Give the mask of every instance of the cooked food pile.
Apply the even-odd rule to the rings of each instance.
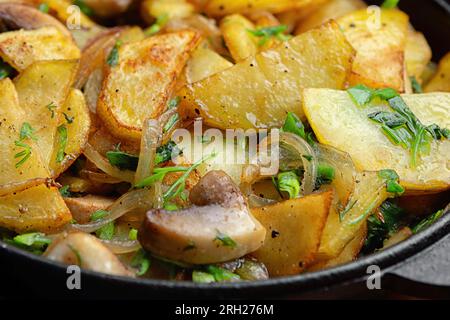
[[[397,8],[398,1],[380,1],[381,7],[368,7],[362,0],[75,0],[0,0],[0,238],[6,243],[58,262],[112,275],[205,283],[262,280],[331,268],[387,248],[423,231],[448,211],[450,177],[450,52],[437,64],[432,61],[432,53],[424,35],[411,26],[408,15]],[[261,150],[269,150],[266,158],[261,156]]]

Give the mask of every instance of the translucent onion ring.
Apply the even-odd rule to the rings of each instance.
[[[115,254],[124,254],[134,252],[140,249],[141,247],[140,243],[136,240],[118,240],[112,239],[114,240],[102,240],[102,243],[107,247]]]

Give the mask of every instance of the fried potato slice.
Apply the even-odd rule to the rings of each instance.
[[[62,33],[55,27],[45,27],[35,30],[22,30],[0,33],[0,57],[18,71],[21,72],[33,63],[37,61],[48,60],[68,60],[80,58],[80,51],[73,41]]]
[[[432,52],[430,47],[426,39],[423,34],[414,30],[410,27],[408,34],[405,51],[405,58],[406,62],[407,72],[409,76],[413,76],[420,83],[422,83],[422,75],[426,68],[432,57]]]
[[[351,69],[352,60],[354,51],[345,38],[336,23],[331,22],[321,27],[296,37],[271,50],[262,52],[241,62],[226,70],[206,79],[185,87],[179,92],[179,96],[183,98],[180,106],[180,110],[184,117],[196,117],[201,116],[207,124],[213,127],[224,129],[231,128],[257,128],[280,127],[285,119],[287,112],[295,112],[300,118],[305,119],[301,106],[301,88],[309,87],[343,88],[347,76]]]
[[[202,80],[206,78],[229,68],[233,66],[233,64],[218,54],[214,51],[208,48],[207,43],[203,43],[193,52],[191,58],[188,60],[185,73],[187,82],[190,83],[194,83]]]
[[[20,138],[20,132],[25,116],[25,114],[19,104],[19,100],[14,85],[9,78],[0,81],[0,117],[0,138],[1,152],[0,171],[0,195],[5,195],[9,193],[17,192],[42,183],[49,177],[49,173],[46,167],[42,162],[39,151],[32,139],[26,139],[25,143],[30,147],[31,156],[19,166],[18,164],[25,155],[22,157],[15,156],[26,149],[15,144]]]
[[[324,5],[315,6],[313,11],[305,17],[301,19],[297,27],[295,32],[297,35],[307,31],[320,25],[331,19],[336,19],[345,15],[353,11],[361,9],[366,7],[366,4],[361,0],[332,0],[322,4]]]
[[[357,51],[349,84],[353,85],[362,83],[370,87],[378,88],[389,87],[393,88],[400,92],[405,92],[404,74],[405,62],[404,56],[405,54],[405,48],[409,23],[409,19],[407,15],[399,10],[387,9],[380,10],[380,21],[377,21],[377,14],[369,10],[364,9],[350,13],[342,17],[337,20],[347,38],[351,44]]]
[[[234,14],[221,19],[220,27],[225,43],[231,54],[231,55],[236,62],[242,61],[250,56],[254,56],[259,51],[257,38],[253,36],[249,33],[249,30],[255,30],[255,25],[250,20],[239,14]]]
[[[169,19],[180,18],[185,18],[195,13],[195,6],[188,1],[184,0],[144,0],[141,5],[141,11],[144,19],[149,23],[153,23],[154,19],[163,15],[167,15]]]
[[[49,188],[43,184],[17,193],[0,197],[0,226],[14,231],[18,233],[22,233],[32,231],[51,233],[56,231],[71,221],[72,217],[70,212],[56,187]]]
[[[437,72],[424,89],[425,92],[450,92],[450,51],[442,58],[438,66]]]
[[[274,13],[279,13],[285,11],[306,7],[318,0],[279,0],[275,1],[271,0],[210,0],[204,9],[206,13],[212,16],[223,16],[235,13],[248,13],[254,11],[258,11],[265,10]]]
[[[376,171],[386,169],[393,169],[399,174],[401,183],[409,193],[416,192],[435,192],[448,189],[450,185],[450,169],[449,165],[450,143],[448,139],[431,142],[429,154],[422,154],[415,169],[411,164],[411,156],[410,151],[394,144],[384,135],[379,124],[374,122],[367,117],[367,108],[375,106],[371,105],[364,109],[356,106],[347,92],[323,89],[305,89],[303,108],[310,124],[320,142],[334,147],[350,154],[358,170]],[[437,124],[442,128],[450,128],[450,94],[439,93],[439,94],[402,95],[405,102],[421,122],[425,125]],[[377,103],[378,110],[389,106]]]
[[[77,11],[74,9],[72,1],[66,0],[38,0],[37,2],[40,4],[47,4],[50,9],[61,22],[66,23],[77,24],[79,23],[81,27],[89,29],[98,25],[90,19],[87,15],[80,11]]]
[[[330,212],[321,239],[316,261],[320,261],[332,259],[338,257],[352,240],[358,237],[368,218],[390,195],[386,189],[386,180],[379,176],[377,171],[369,172],[367,171],[359,173],[357,179],[360,183],[357,183],[353,194],[345,208],[338,210],[334,207]],[[341,221],[340,214],[344,215]]]
[[[118,62],[116,66],[107,66],[101,93],[98,100],[97,111],[100,117],[115,136],[130,140],[140,140],[143,122],[147,118],[157,118],[166,108],[177,79],[185,65],[190,53],[198,45],[200,38],[196,32],[187,30],[177,32],[151,37],[141,41],[124,44],[118,51]]]
[[[317,271],[330,268],[348,263],[356,260],[363,246],[366,239],[367,233],[367,227],[366,222],[358,231],[353,239],[348,243],[340,254],[335,258],[323,261],[315,262],[312,266],[308,268],[308,271]]]
[[[333,192],[328,192],[309,195],[301,198],[288,200],[264,207],[251,209],[252,214],[267,230],[266,238],[263,246],[252,255],[265,264],[271,276],[284,276],[297,274],[305,270],[314,259],[316,253],[319,247],[321,236],[329,212],[333,197]]]
[[[59,121],[60,112],[66,100],[75,77],[78,65],[78,61],[68,60],[61,60],[57,61],[42,61],[34,63],[18,76],[14,81],[18,94],[20,104],[24,111],[25,115],[23,120],[29,123],[34,129],[38,138],[36,142],[41,152],[43,162],[47,167],[50,164],[56,132]]]
[[[61,149],[60,140],[60,134],[57,134],[54,145],[53,153],[50,165],[50,169],[53,177],[58,177],[63,172],[69,168],[82,152],[89,137],[91,121],[90,116],[83,93],[80,90],[72,89],[61,111],[64,116],[60,121],[60,126],[65,126],[67,130],[67,144],[65,148]],[[63,159],[58,159],[57,154],[62,150],[65,155]]]

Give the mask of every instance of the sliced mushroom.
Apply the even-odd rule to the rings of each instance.
[[[54,26],[65,35],[72,39],[72,36],[68,29],[60,22],[51,16],[42,12],[35,8],[30,6],[17,3],[0,3],[0,22],[10,30],[22,29],[31,30],[40,28],[46,26]]]
[[[99,210],[106,210],[114,203],[114,199],[109,198],[100,196],[92,195],[86,195],[88,196],[77,198],[66,198],[64,199],[67,206],[71,212],[74,220],[78,223],[82,224],[90,222],[91,217],[93,213]]]
[[[78,232],[63,234],[58,238],[54,240],[44,254],[48,259],[71,265],[77,265],[88,270],[115,275],[124,276],[133,276],[133,273],[127,269],[113,253],[99,240],[95,237],[86,233]]]
[[[156,255],[176,261],[191,264],[207,264],[227,261],[235,259],[257,250],[264,242],[266,230],[250,213],[244,198],[242,194],[229,176],[222,171],[211,171],[201,179],[191,192],[190,200],[195,204],[189,208],[180,211],[152,210],[147,213],[139,232],[139,241],[144,248]]]

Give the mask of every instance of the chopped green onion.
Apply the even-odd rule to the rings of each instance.
[[[70,187],[71,186],[67,185],[62,187],[59,189],[59,191],[62,197],[67,197],[65,198],[71,197]]]
[[[110,240],[113,238],[115,230],[115,225],[114,221],[111,221],[96,231],[96,234],[100,239],[105,240]],[[109,211],[103,210],[98,210],[92,214],[90,219],[92,220],[90,221],[97,221],[102,219],[110,214]]]
[[[286,132],[292,133],[297,135],[304,139],[306,139],[305,128],[303,124],[296,114],[289,112],[287,116],[284,124],[282,128],[283,131]]]
[[[131,229],[130,230],[128,235],[128,239],[132,241],[136,241],[137,239],[138,234],[138,230],[133,228]]]
[[[136,253],[132,259],[131,264],[132,267],[138,269],[136,273],[137,276],[141,276],[145,274],[148,270],[150,267],[151,262],[148,255],[143,249],[139,249]]]
[[[259,46],[264,46],[271,38],[275,38],[282,41],[286,41],[290,39],[292,37],[283,33],[288,30],[288,26],[286,25],[280,25],[278,26],[265,27],[254,30],[247,30],[249,33],[256,37],[261,38],[259,42],[258,43]]]
[[[211,274],[205,272],[194,270],[192,273],[192,281],[195,283],[211,283],[215,282],[215,277]]]
[[[138,165],[139,157],[119,150],[114,150],[116,151],[109,151],[106,153],[106,157],[110,164],[120,169],[121,170],[127,170],[136,171]]]
[[[38,10],[44,13],[48,13],[49,12],[49,8],[48,4],[44,3],[42,3],[38,6]]]
[[[78,6],[79,7],[81,12],[88,16],[92,16],[94,13],[93,9],[91,8],[87,5],[85,3],[83,0],[74,0],[73,3],[73,4]]]
[[[421,221],[413,228],[412,229],[413,234],[415,234],[426,229],[434,223],[443,216],[444,212],[444,210],[440,210],[426,218]]]
[[[384,9],[393,9],[397,7],[399,2],[399,0],[385,0],[382,5],[381,7]]]
[[[240,278],[238,275],[231,272],[223,268],[211,265],[210,265],[206,267],[206,271],[214,277],[215,281],[220,282],[240,281]]]
[[[298,197],[300,193],[300,182],[299,178],[295,172],[293,171],[289,171],[287,172],[283,172],[278,174],[277,178],[275,179],[276,185],[279,191],[286,192],[289,194],[289,199],[293,199]]]
[[[68,133],[66,125],[62,125],[57,128],[59,146],[56,157],[56,161],[57,163],[61,163],[64,159],[66,154],[65,151],[67,146],[68,140]]]
[[[231,238],[227,235],[222,233],[218,230],[217,229],[217,234],[215,239],[213,240],[219,242],[224,246],[234,248],[237,246],[236,242]]]
[[[117,40],[115,44],[107,58],[107,61],[106,61],[109,66],[113,67],[117,66],[117,65],[119,61],[119,49],[122,45],[123,44],[121,40]]]
[[[161,31],[162,28],[166,25],[169,20],[169,15],[167,14],[163,14],[159,16],[158,16],[155,23],[151,26],[145,30],[144,29],[144,34],[147,36],[152,36]]]
[[[423,91],[422,87],[418,81],[417,80],[415,76],[411,76],[410,79],[412,88],[414,93],[423,93]]]

